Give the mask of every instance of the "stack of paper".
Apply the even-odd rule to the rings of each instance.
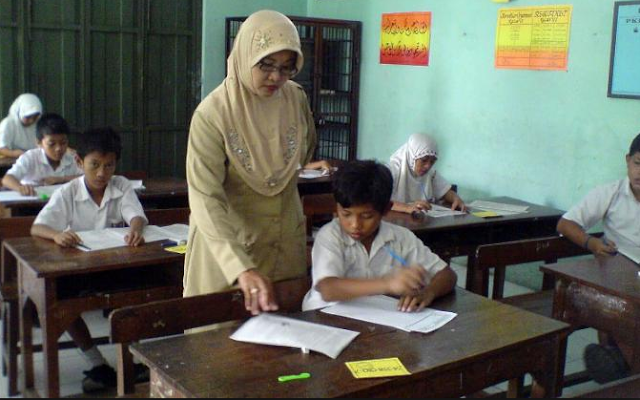
[[[430,217],[436,218],[449,216],[464,215],[467,213],[457,210],[451,210],[450,208],[441,206],[436,204],[431,203],[431,210],[422,211]]]
[[[10,190],[2,190],[0,193],[0,202],[4,202],[27,201],[36,201],[41,199],[37,196],[24,196],[18,192]]]
[[[252,318],[242,325],[230,338],[237,341],[269,345],[291,347],[313,350],[335,359],[350,342],[358,336],[359,332],[342,329],[269,314],[262,314]]]
[[[131,232],[129,227],[121,228],[110,228],[99,230],[76,232],[82,241],[81,245],[76,248],[86,251],[101,250],[112,248],[125,246],[124,238]],[[186,243],[188,235],[188,225],[182,224],[175,224],[161,227],[154,225],[146,225],[143,235],[146,243],[163,240],[170,240],[179,245]]]
[[[417,332],[428,333],[438,329],[454,319],[458,315],[454,313],[436,310],[427,308],[420,312],[402,312],[397,310],[398,300],[387,296],[378,295],[380,296],[369,296],[360,298],[346,302],[341,302],[320,310],[325,313],[356,319],[381,325],[390,326],[409,332]]]
[[[528,211],[529,206],[518,205],[503,203],[488,201],[480,200],[476,200],[471,203],[467,207],[483,211],[490,211],[494,213],[499,216],[515,215],[525,213]]]

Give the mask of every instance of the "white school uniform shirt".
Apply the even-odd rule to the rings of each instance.
[[[129,180],[120,176],[113,176],[105,190],[104,196],[100,207],[93,201],[85,184],[84,175],[69,182],[53,193],[52,197],[35,219],[34,224],[43,224],[59,231],[70,229],[77,232],[91,230],[97,230],[119,225],[123,222],[130,225],[132,219],[139,216],[147,220],[140,202]]]
[[[11,175],[23,184],[36,185],[41,184],[42,179],[49,177],[61,177],[79,175],[83,175],[83,170],[79,167],[75,161],[73,153],[67,151],[61,160],[59,166],[54,170],[49,162],[44,149],[39,148],[29,150],[20,156],[15,163],[6,173]]]
[[[600,186],[594,189],[579,203],[568,211],[563,217],[580,225],[584,230],[588,230],[601,220],[603,224],[605,237],[611,240],[620,247],[640,247],[640,202],[635,197],[631,189],[629,177],[615,182]]]
[[[335,303],[323,301],[321,294],[315,288],[319,281],[329,277],[346,278],[376,278],[389,274],[396,268],[404,268],[399,261],[395,260],[383,246],[388,246],[395,254],[405,259],[408,265],[418,264],[423,266],[427,272],[427,284],[440,271],[448,265],[426,246],[408,229],[382,221],[378,232],[372,244],[370,254],[368,254],[363,244],[344,233],[337,218],[322,227],[315,240],[312,252],[312,287],[305,297],[302,306],[303,310],[318,309]]]

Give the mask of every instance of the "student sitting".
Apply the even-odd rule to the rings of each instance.
[[[126,245],[137,246],[143,243],[144,239],[142,233],[147,221],[141,205],[129,181],[125,177],[113,176],[121,151],[120,136],[110,128],[89,130],[81,136],[77,156],[78,165],[84,172],[84,176],[79,177],[66,184],[55,192],[48,203],[37,216],[31,230],[31,235],[53,240],[62,247],[71,247],[79,244],[81,240],[75,232],[107,228],[124,222],[130,225],[130,233],[125,237]],[[67,331],[82,351],[85,358],[91,365],[93,369],[83,372],[86,376],[82,383],[84,393],[88,393],[116,386],[116,372],[107,362],[94,344],[83,318],[78,318]]]
[[[9,109],[9,115],[0,122],[0,156],[13,157],[18,157],[28,150],[36,147],[36,141],[35,124],[42,113],[42,104],[38,97],[32,94],[26,93],[17,97]]]
[[[16,162],[2,179],[2,185],[26,196],[32,196],[36,194],[34,186],[42,184],[49,185],[65,183],[81,175],[84,171],[76,164],[73,153],[68,151],[68,137],[70,130],[66,121],[59,115],[51,113],[42,116],[37,123],[36,133],[38,148],[29,150],[20,156]]]
[[[312,250],[312,269],[313,287],[307,294],[303,303],[303,310],[322,308],[333,302],[353,299],[363,296],[384,294],[399,296],[398,310],[405,312],[419,311],[431,304],[433,300],[452,291],[458,278],[443,260],[433,253],[408,229],[382,221],[382,217],[391,209],[390,200],[393,182],[388,168],[373,161],[356,161],[344,165],[336,173],[334,179],[334,194],[337,205],[338,218],[327,224],[319,231]]]
[[[616,254],[618,246],[630,248],[640,248],[640,230],[638,226],[640,219],[640,133],[631,143],[629,153],[626,157],[627,178],[595,188],[577,205],[570,210],[560,219],[557,228],[560,233],[575,243],[588,249],[597,256],[610,256]],[[628,374],[632,355],[631,347],[601,333],[600,338],[601,345],[591,344],[585,349],[585,361],[587,369],[596,382],[603,383],[624,377]],[[585,232],[601,221],[605,232],[602,238],[594,237]]]
[[[418,212],[431,209],[431,203],[443,201],[451,205],[452,210],[459,209],[463,211],[467,208],[461,198],[452,190],[452,186],[433,168],[438,158],[437,144],[433,138],[424,134],[413,134],[408,141],[391,156],[389,167],[393,176],[393,192],[392,196],[393,204],[392,210],[407,213]]]

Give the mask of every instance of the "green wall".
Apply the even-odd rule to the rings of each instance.
[[[363,21],[360,117],[358,152],[360,158],[376,158],[384,160],[414,132],[429,132],[439,141],[441,157],[436,167],[446,178],[459,186],[463,198],[470,199],[495,195],[506,195],[567,210],[593,186],[624,176],[626,172],[624,156],[633,137],[640,132],[640,100],[607,98],[611,34],[614,0],[514,0],[507,4],[496,4],[489,0],[310,0],[304,6],[302,1],[235,1],[232,13],[245,14],[268,5],[287,14],[357,20]],[[568,71],[498,70],[494,68],[494,43],[498,8],[520,7],[546,4],[573,4]],[[383,12],[432,11],[430,67],[379,65],[380,20]],[[222,79],[224,39],[220,39],[221,46],[205,47],[205,58],[203,68],[207,83],[205,94]],[[205,0],[205,46],[208,33],[216,31],[223,35],[224,15],[213,16],[212,5],[226,2]]]

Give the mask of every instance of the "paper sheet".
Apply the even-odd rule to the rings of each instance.
[[[299,177],[305,179],[313,179],[318,178],[324,176],[330,175],[330,171],[326,170],[320,170],[304,169],[299,173]]]
[[[515,215],[529,212],[528,211],[529,207],[527,206],[511,204],[480,200],[475,200],[468,205],[469,209],[470,208],[482,211],[490,211],[494,213],[498,216],[502,216]]]
[[[392,358],[346,362],[345,364],[356,379],[388,377],[393,376],[400,376],[411,375],[411,374],[397,357]]]
[[[623,255],[625,256],[637,264],[640,264],[640,247],[618,247],[618,252]]]
[[[431,209],[423,212],[428,216],[435,218],[445,217],[448,216],[465,215],[466,213],[462,211],[456,210],[451,210],[450,208],[431,203]]]
[[[326,355],[335,359],[350,342],[358,336],[358,332],[312,323],[270,314],[261,314],[245,322],[230,338],[237,341],[261,344],[309,349]]]
[[[36,201],[41,199],[37,196],[23,196],[18,192],[10,190],[2,190],[0,193],[0,202],[23,201]]]
[[[130,227],[122,227],[120,228],[110,228],[99,230],[77,232],[82,241],[82,245],[76,247],[84,251],[102,250],[111,248],[127,246],[123,238],[130,233]],[[154,225],[149,225],[145,227],[143,234],[146,243],[158,241],[169,240],[176,242],[178,245],[186,243],[188,235],[188,225],[184,224],[175,224],[161,227]]]
[[[331,314],[397,328],[409,332],[417,332],[428,333],[438,329],[455,318],[458,314],[427,308],[420,312],[415,312],[411,313],[398,311],[397,308],[398,300],[387,296],[377,295],[379,296],[368,296],[345,302],[341,302],[320,310],[325,313]]]

